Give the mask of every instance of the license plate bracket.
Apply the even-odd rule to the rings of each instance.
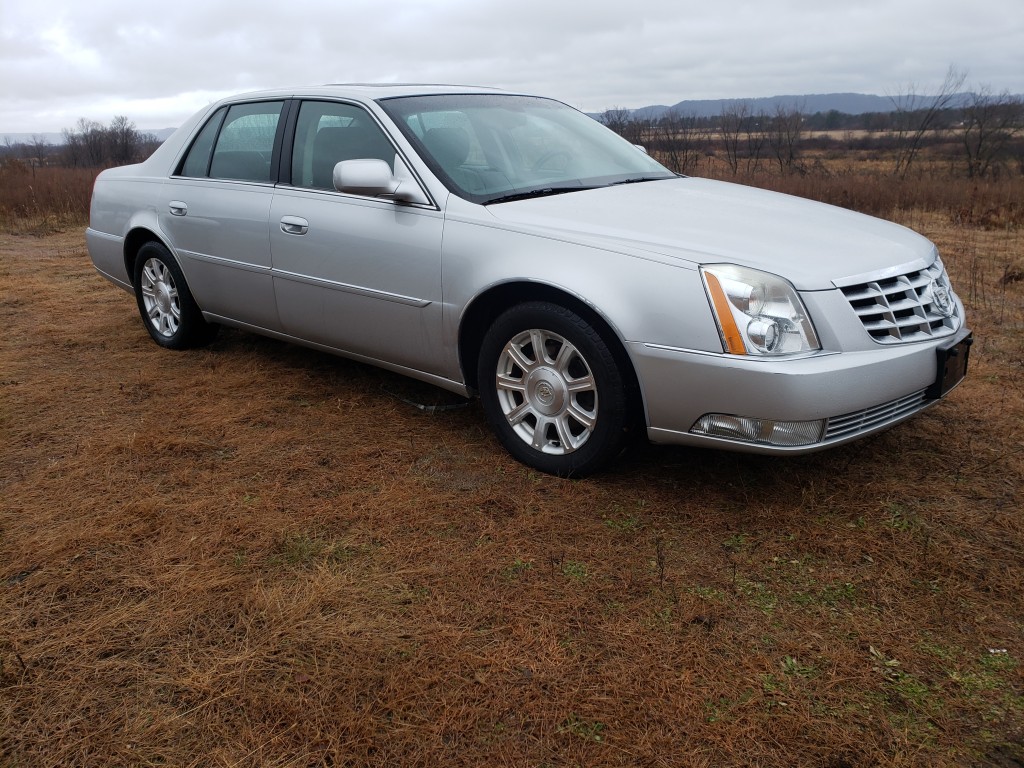
[[[943,397],[960,383],[966,376],[970,348],[973,343],[973,334],[969,334],[948,346],[937,349],[937,371],[936,380],[926,392],[926,399],[938,399]]]

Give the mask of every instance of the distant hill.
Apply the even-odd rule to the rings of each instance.
[[[832,93],[828,94],[816,94],[705,100],[685,100],[672,105],[654,105],[628,110],[633,116],[641,118],[659,118],[671,109],[683,116],[712,117],[720,115],[724,109],[745,104],[752,113],[774,114],[778,108],[797,110],[805,114],[825,113],[832,111],[853,115],[869,113],[883,113],[895,111],[894,99],[898,101],[907,98],[850,93]],[[971,93],[961,93],[954,96],[950,106],[964,106],[971,97]],[[928,97],[918,97],[922,107],[927,103]],[[593,113],[596,118],[602,113]]]
[[[669,110],[673,110],[682,115],[695,115],[699,117],[717,116],[726,108],[746,104],[752,113],[774,113],[778,108],[795,109],[810,114],[821,112],[835,111],[848,114],[862,114],[872,112],[889,112],[894,110],[893,100],[888,97],[851,93],[835,93],[831,94],[783,95],[769,97],[703,100],[683,100],[671,106],[657,105],[633,110],[633,114],[639,117],[659,117]]]

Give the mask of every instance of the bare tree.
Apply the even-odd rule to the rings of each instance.
[[[998,168],[1012,139],[1024,130],[1024,101],[1018,96],[1012,96],[1007,92],[994,96],[988,87],[983,86],[977,93],[973,94],[964,110],[964,118],[961,130],[961,137],[966,156],[968,176],[973,178],[984,177]]]
[[[114,118],[106,132],[109,145],[109,157],[111,162],[116,165],[123,165],[133,162],[137,157],[140,141],[140,137],[134,123],[125,116],[121,115]]]
[[[62,131],[63,141],[63,161],[66,166],[77,167],[94,167],[108,165],[121,165],[138,161],[152,153],[160,143],[153,135],[140,133],[132,122],[125,116],[115,116],[108,127],[83,117],[78,120],[74,128],[66,128]]]
[[[78,120],[76,125],[83,152],[83,164],[90,166],[99,166],[104,164],[106,143],[103,126],[99,123],[83,117]]]
[[[139,144],[137,160],[141,162],[144,159],[149,157],[163,143],[154,133],[139,133]]]
[[[921,148],[925,134],[933,127],[941,112],[951,106],[966,77],[966,73],[959,71],[955,66],[950,66],[943,82],[934,96],[923,96],[918,94],[915,86],[911,84],[903,88],[905,94],[889,97],[894,106],[894,127],[896,143],[896,153],[893,174],[904,179]]]
[[[749,125],[751,117],[750,108],[746,101],[723,106],[720,116],[719,128],[726,157],[726,161],[734,176],[738,174],[739,167],[741,143],[744,133],[749,131]]]
[[[33,134],[28,143],[31,154],[30,161],[33,167],[45,165],[49,152],[50,144],[46,137],[39,134]]]
[[[625,108],[615,107],[602,113],[600,119],[604,125],[621,136],[626,131],[626,127],[631,118],[631,111]]]
[[[789,173],[795,170],[801,170],[798,162],[800,142],[803,136],[803,113],[799,107],[787,108],[780,104],[776,109],[776,113],[771,119],[768,134],[768,143],[782,173]]]
[[[634,116],[631,110],[625,108],[617,107],[604,112],[601,117],[601,121],[609,128],[632,143],[637,144],[643,144],[644,124],[646,122]]]
[[[757,115],[753,115],[748,122],[746,133],[746,172],[749,177],[758,171],[763,153],[768,140],[768,128],[770,124],[770,118],[765,112],[761,111]]]
[[[700,154],[702,145],[706,137],[706,133],[698,118],[694,115],[681,115],[674,110],[668,110],[653,126],[654,147],[658,150],[662,160],[670,169],[679,173],[689,173],[696,167]]]
[[[77,167],[84,164],[85,162],[81,137],[74,129],[64,128],[62,131],[64,152],[63,150],[64,159],[63,162],[66,167]]]

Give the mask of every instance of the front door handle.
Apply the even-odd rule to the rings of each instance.
[[[171,214],[177,216],[183,216],[187,214],[188,207],[186,203],[181,201],[173,200],[169,202],[169,209]]]
[[[295,216],[284,216],[281,220],[281,231],[287,234],[300,235],[305,235],[308,231],[309,225],[307,220],[303,218]]]

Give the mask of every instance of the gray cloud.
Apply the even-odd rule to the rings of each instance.
[[[924,90],[939,84],[951,63],[968,71],[970,85],[1024,92],[1024,18],[1017,0],[988,0],[980,5],[950,0],[865,0],[855,3],[803,0],[719,3],[655,0],[633,5],[574,0],[519,0],[515,3],[474,0],[313,2],[309,0],[231,2],[184,0],[141,8],[137,0],[5,0],[0,17],[0,65],[4,74],[4,97],[0,104],[0,133],[61,130],[82,116],[105,122],[122,113],[144,128],[175,125],[216,96],[243,90],[325,82],[368,81],[463,82],[550,94],[591,112],[615,106],[634,107],[691,98],[744,97],[843,91],[892,93],[911,83]]]

